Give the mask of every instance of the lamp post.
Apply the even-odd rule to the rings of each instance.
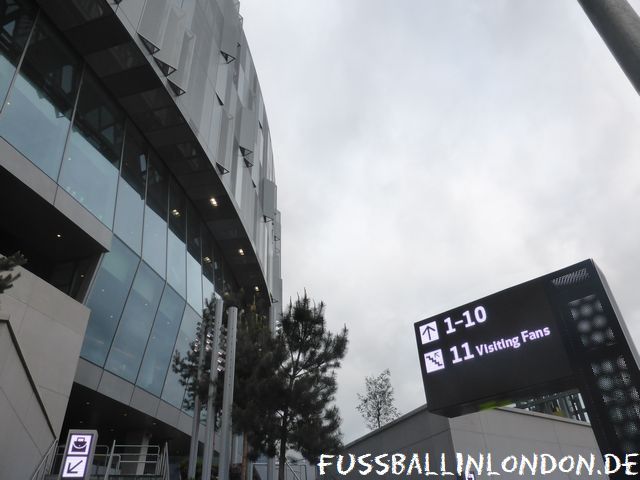
[[[639,95],[640,93],[640,18],[631,5],[625,0],[578,0],[583,9]]]

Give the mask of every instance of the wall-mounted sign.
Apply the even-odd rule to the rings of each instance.
[[[97,442],[98,434],[96,430],[70,430],[68,434],[63,460],[61,465],[60,476],[61,479],[71,478],[88,480],[89,479],[95,448]]]

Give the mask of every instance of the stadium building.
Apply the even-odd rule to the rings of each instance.
[[[99,445],[130,444],[149,446],[137,458],[151,458],[153,448],[167,444],[170,463],[179,463],[187,454],[193,414],[183,405],[184,391],[170,365],[174,352],[185,353],[194,338],[205,300],[240,288],[254,293],[276,318],[281,304],[280,229],[272,148],[265,108],[236,0],[7,0],[0,3],[0,255],[21,251],[28,260],[14,286],[0,297],[0,459],[0,478],[28,478],[57,441],[63,442],[69,428],[98,429]]]

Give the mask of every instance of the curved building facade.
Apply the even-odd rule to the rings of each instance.
[[[191,427],[191,413],[183,405],[184,389],[169,366],[174,352],[186,353],[195,334],[205,299],[241,288],[254,292],[274,312],[283,292],[280,271],[280,220],[269,126],[256,73],[243,31],[238,1],[230,0],[9,0],[0,4],[0,254],[21,250],[28,259],[25,276],[1,298],[0,311],[8,316],[43,406],[57,437],[68,428],[99,428],[102,442],[108,437],[181,442]],[[80,312],[73,337],[46,324],[30,337],[24,326],[25,311],[47,312],[47,298],[41,292],[54,287],[61,308]],[[48,354],[61,373],[58,385],[47,389],[47,376],[34,367]],[[58,324],[74,320],[61,314]],[[65,360],[57,352],[68,352]]]

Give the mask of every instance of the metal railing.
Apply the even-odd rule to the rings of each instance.
[[[141,445],[117,444],[115,440],[110,447],[103,445],[97,445],[94,456],[90,476],[92,480],[121,480],[128,479],[170,480],[168,443],[161,447],[157,445]],[[43,458],[30,480],[45,480],[58,477],[64,452],[64,445],[56,447],[57,441],[49,447],[47,454]]]
[[[56,454],[58,439],[56,437],[53,441],[39,463],[31,477],[31,480],[43,480],[47,472],[51,470]]]

